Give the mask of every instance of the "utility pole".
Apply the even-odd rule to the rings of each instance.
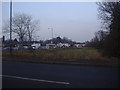
[[[12,0],[10,2],[10,54],[12,57]]]

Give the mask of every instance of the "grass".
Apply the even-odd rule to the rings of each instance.
[[[92,48],[83,48],[79,49],[75,48],[67,48],[65,49],[50,49],[34,50],[13,50],[13,57],[19,58],[20,59],[27,58],[29,60],[36,60],[34,59],[39,60],[88,60],[101,61],[116,62],[119,60],[116,58],[110,58],[103,56],[102,56],[101,52],[96,49]],[[9,57],[9,50],[3,50],[2,54],[4,58],[5,57]]]

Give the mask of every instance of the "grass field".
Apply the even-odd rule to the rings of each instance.
[[[109,58],[102,55],[101,52],[96,49],[90,48],[83,48],[79,49],[75,48],[67,48],[65,49],[50,49],[34,50],[13,50],[13,57],[19,58],[20,59],[27,58],[29,61],[29,59],[34,60],[34,59],[41,60],[89,60],[102,61],[106,61],[115,62],[119,60],[116,58]],[[10,53],[9,55],[9,50],[3,50],[2,52],[2,56],[5,57],[9,57]]]

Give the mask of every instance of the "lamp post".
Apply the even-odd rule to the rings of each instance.
[[[12,55],[12,0],[10,2],[10,55]]]

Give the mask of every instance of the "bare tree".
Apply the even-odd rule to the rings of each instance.
[[[99,41],[104,41],[108,34],[108,32],[106,31],[100,30],[96,32],[95,33],[96,38],[97,37]]]
[[[35,32],[35,31],[39,30],[39,21],[32,21],[32,19],[29,19],[29,20],[26,25],[27,27],[27,32],[28,40],[30,43],[33,39],[33,36]]]
[[[18,35],[19,37],[19,39],[22,43],[24,40],[25,36],[27,32],[26,24],[29,19],[29,16],[28,16],[24,14],[19,14],[21,15],[17,14],[13,17],[13,24],[12,22],[13,26],[12,31]]]
[[[104,24],[105,28],[109,33],[105,41],[104,48],[105,55],[106,54],[108,54],[108,56],[119,57],[120,59],[120,51],[119,53],[120,49],[120,1],[116,2],[101,2],[97,3],[99,6],[98,11],[99,9],[99,17],[103,22],[103,26]]]
[[[34,32],[35,34],[35,31],[39,30],[39,26],[38,23],[39,25],[38,21],[33,20],[31,16],[23,13],[24,14],[15,14],[13,18],[11,19],[13,19],[12,28],[12,32],[18,36],[19,40],[21,43],[22,45],[24,41],[30,41],[31,42],[33,38],[32,39]],[[9,24],[6,24],[4,28],[5,32],[4,30],[5,34],[7,32],[9,32]]]

